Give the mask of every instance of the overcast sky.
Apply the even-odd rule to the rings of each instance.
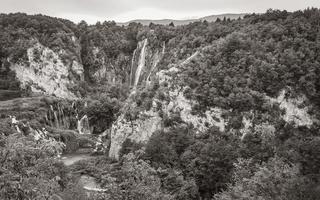
[[[98,21],[113,20],[119,22],[123,22],[135,19],[161,19],[165,18],[176,19],[185,19],[205,16],[214,14],[264,12],[269,8],[285,9],[290,11],[312,7],[320,7],[320,0],[0,0],[0,13],[23,12],[30,14],[42,14],[69,19],[75,22],[78,22],[83,19],[90,23],[94,23]]]

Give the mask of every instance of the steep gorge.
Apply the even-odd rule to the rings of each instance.
[[[98,191],[107,199],[118,195],[120,199],[131,199],[124,195],[147,194],[141,198],[155,196],[167,196],[173,199],[211,199],[220,192],[227,193],[236,183],[235,191],[247,189],[240,184],[252,184],[256,180],[278,184],[278,178],[284,183],[288,177],[307,179],[311,182],[318,177],[319,117],[319,47],[319,38],[315,31],[318,23],[319,11],[308,11],[291,14],[277,11],[260,15],[250,15],[238,20],[223,20],[215,22],[198,22],[183,26],[164,26],[152,24],[146,27],[135,23],[121,27],[112,22],[106,22],[89,25],[83,22],[76,25],[65,20],[41,16],[0,16],[1,33],[0,60],[0,148],[10,153],[16,151],[36,154],[34,160],[45,151],[48,159],[42,158],[31,167],[47,168],[46,162],[64,171],[71,171],[66,177],[82,177],[82,186],[88,184],[88,188]],[[27,156],[21,156],[17,162],[9,159],[2,163],[9,163],[7,169],[26,158],[26,166],[30,164]],[[61,179],[53,171],[49,179],[59,186]],[[48,26],[37,26],[37,19]],[[295,27],[304,34],[296,34]],[[71,188],[78,187],[79,179]],[[66,188],[64,184],[57,193]],[[269,170],[265,178],[265,169]],[[293,171],[293,166],[299,166]],[[67,166],[62,165],[62,160]]]

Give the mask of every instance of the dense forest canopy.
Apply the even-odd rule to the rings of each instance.
[[[92,138],[79,137],[72,132],[52,127],[39,115],[53,102],[41,100],[38,107],[27,110],[22,106],[10,113],[0,106],[0,176],[0,199],[138,199],[168,199],[183,200],[204,199],[227,200],[319,200],[320,161],[320,10],[315,7],[301,11],[291,12],[270,9],[264,14],[250,14],[238,19],[218,19],[214,22],[200,21],[181,26],[151,24],[147,27],[137,23],[121,26],[112,21],[98,22],[92,26],[83,21],[77,24],[67,20],[40,15],[27,15],[22,13],[0,14],[0,92],[7,91],[0,99],[33,96],[28,88],[22,88],[11,66],[17,63],[29,68],[27,51],[34,43],[39,43],[61,56],[65,66],[75,60],[84,67],[84,80],[77,79],[72,87],[68,88],[77,94],[79,107],[77,111],[67,110],[70,116],[75,112],[80,116],[86,115],[96,136],[110,129],[119,116],[124,113],[124,118],[132,123],[148,111],[161,107],[161,103],[170,100],[170,91],[181,90],[188,101],[197,103],[192,106],[193,115],[203,115],[212,108],[218,108],[223,111],[221,115],[227,121],[226,128],[208,127],[200,135],[196,127],[183,121],[182,116],[176,113],[169,115],[160,109],[156,110],[161,119],[161,129],[154,132],[146,143],[139,143],[128,138],[123,142],[118,162],[108,157],[107,153],[67,167],[54,157],[59,151],[76,149],[83,143],[92,143]],[[165,49],[156,69],[150,70],[150,80],[145,80],[135,88],[129,83],[136,50],[144,39],[148,39],[149,54]],[[33,129],[43,127],[54,133],[54,139],[35,141],[27,134],[17,133],[14,125],[10,125],[8,115],[20,114],[22,119],[28,120]],[[306,114],[312,118],[312,123],[298,125],[281,117],[287,111],[280,105],[284,103],[300,102],[301,109],[310,108]],[[90,174],[105,190],[88,198],[78,182],[79,174]],[[76,103],[55,98],[55,103],[61,101],[58,108],[76,107]],[[156,72],[167,71],[171,79],[160,82]],[[109,78],[96,78],[102,65],[107,66],[105,70]],[[69,129],[75,129],[76,120],[69,118]],[[283,91],[284,96],[280,103],[270,103],[280,97]],[[243,122],[250,118],[252,125],[247,128]],[[192,55],[196,55],[192,60],[188,60]]]

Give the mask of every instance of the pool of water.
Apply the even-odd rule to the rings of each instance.
[[[84,160],[89,159],[94,157],[89,154],[65,154],[67,155],[62,155],[61,160],[66,166],[69,166],[81,160]]]
[[[99,185],[95,180],[95,178],[88,175],[81,175],[79,182],[83,187],[85,190],[90,191],[87,195],[91,192],[102,192],[106,191],[105,189],[101,189]],[[94,157],[89,154],[86,154],[76,153],[74,154],[66,154],[62,156],[60,160],[67,166],[70,166],[77,162],[81,160],[86,160]]]

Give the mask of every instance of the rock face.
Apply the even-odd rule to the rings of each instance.
[[[119,159],[119,153],[123,143],[127,138],[138,143],[143,143],[147,142],[153,133],[161,128],[161,122],[162,118],[160,117],[158,112],[154,111],[154,107],[152,110],[143,112],[139,114],[138,118],[135,120],[130,120],[126,119],[123,113],[112,126],[111,131],[111,143],[109,152],[109,156],[116,159]]]
[[[111,144],[109,152],[109,156],[116,159],[119,159],[119,152],[125,140],[128,139],[138,143],[146,143],[155,131],[163,129],[162,116],[165,115],[169,117],[178,113],[182,121],[187,124],[192,125],[195,129],[197,134],[201,134],[210,128],[214,126],[218,128],[223,132],[225,128],[225,122],[222,116],[223,110],[216,108],[212,108],[206,111],[203,116],[192,114],[192,108],[197,102],[186,99],[183,93],[185,88],[179,87],[164,87],[160,88],[165,91],[166,95],[165,100],[161,100],[155,97],[153,100],[151,110],[139,112],[137,118],[133,120],[127,119],[125,114],[120,115],[111,128]],[[172,83],[172,74],[180,72],[176,66],[167,70],[162,70],[157,73],[159,83],[161,84],[167,81]],[[136,106],[129,97],[127,104],[122,110],[130,110],[130,107],[136,108]],[[197,55],[191,57],[192,60]]]
[[[192,108],[197,102],[188,99],[184,96],[182,91],[174,90],[176,91],[171,91],[169,95],[171,100],[168,105],[167,108],[166,113],[175,113],[179,112],[181,117],[182,121],[188,124],[192,124],[195,129],[196,129],[196,133],[199,134],[203,133],[213,126],[217,127],[220,131],[224,131],[225,129],[225,121],[222,117],[222,113],[223,113],[222,109],[218,108],[210,108],[209,110],[205,111],[203,116],[195,115],[197,114],[192,114]]]
[[[292,123],[297,126],[305,126],[309,127],[313,124],[313,120],[311,116],[308,114],[309,108],[310,107],[304,106],[303,107],[303,103],[308,99],[304,96],[300,96],[295,98],[286,98],[287,91],[286,90],[282,90],[277,98],[270,98],[270,101],[274,103],[278,103],[280,108],[285,110],[285,114],[282,116],[285,121],[289,123]]]
[[[169,117],[178,115],[183,123],[190,125],[194,128],[196,134],[200,134],[205,133],[210,127],[217,127],[221,132],[225,131],[229,120],[228,116],[224,117],[225,113],[232,113],[232,110],[226,110],[216,107],[209,108],[205,111],[200,113],[195,113],[193,109],[199,102],[188,99],[184,96],[184,92],[188,89],[183,83],[176,83],[174,78],[179,77],[179,73],[183,66],[187,64],[201,55],[201,51],[197,51],[179,64],[168,69],[159,71],[156,75],[160,86],[159,90],[165,94],[165,99],[159,99],[156,95],[152,100],[153,107],[149,110],[140,111],[135,119],[131,120],[127,119],[123,113],[112,126],[111,131],[111,144],[109,152],[109,156],[113,158],[119,159],[119,152],[125,140],[129,139],[138,143],[146,143],[153,133],[164,128],[163,123],[163,116]],[[285,98],[286,92],[283,90],[277,98],[273,98],[267,97],[267,101],[278,104],[281,109],[284,109],[285,113],[281,116],[288,123],[292,122],[297,126],[312,126],[312,118],[308,113],[308,107],[301,108],[302,104],[305,102],[306,98],[302,96],[297,98]],[[253,128],[262,124],[254,124],[255,112],[253,109],[252,111],[241,113],[242,117],[242,127],[239,131],[242,139],[249,133],[256,130]],[[142,77],[148,67],[148,65],[143,61],[138,63],[146,65],[139,65],[141,69],[132,68],[132,74],[136,75],[132,82],[135,85],[144,80]],[[149,52],[145,49],[147,45],[146,39],[135,52],[136,55],[140,54],[140,59],[144,59],[145,54],[144,51]],[[127,104],[123,110],[129,110],[136,107],[133,101],[134,97],[129,97]],[[136,93],[133,90],[133,95]]]
[[[98,47],[92,47],[91,51],[93,59],[94,59],[95,63],[97,63],[97,68],[94,72],[90,72],[93,74],[92,76],[95,81],[100,83],[105,82],[112,83],[121,82],[122,78],[118,76],[118,72],[117,68],[119,68],[120,67],[115,67],[115,63],[119,62],[119,60],[123,56],[120,56],[114,60],[108,59],[108,57],[104,54],[102,49]],[[93,70],[92,67],[91,65],[89,70]]]
[[[75,60],[69,62],[61,60],[61,56],[66,53],[61,50],[60,55],[56,53],[50,49],[44,46],[39,43],[35,43],[32,47],[27,50],[28,61],[29,65],[19,63],[15,63],[10,66],[11,70],[15,71],[17,78],[21,83],[21,87],[26,89],[30,88],[33,93],[41,93],[63,98],[68,99],[75,99],[77,95],[70,91],[70,86],[74,85],[76,80],[83,80],[83,68],[81,64]]]
[[[153,75],[155,75],[157,67],[163,56],[165,52],[165,43],[159,46],[152,45],[152,39],[146,38],[138,42],[137,46],[132,55],[121,53],[117,57],[112,58],[105,53],[102,47],[95,46],[90,48],[90,54],[95,63],[94,66],[89,66],[88,69],[94,82],[101,83],[107,83],[116,84],[114,83],[126,84],[132,87],[136,87],[150,81]]]
[[[130,86],[136,87],[140,84],[147,83],[145,82],[150,82],[151,75],[156,72],[157,67],[159,63],[163,57],[165,52],[165,43],[163,43],[162,49],[158,48],[152,49],[151,45],[149,44],[148,39],[144,39],[144,40],[139,42],[137,47],[134,52],[132,58],[130,72]]]

